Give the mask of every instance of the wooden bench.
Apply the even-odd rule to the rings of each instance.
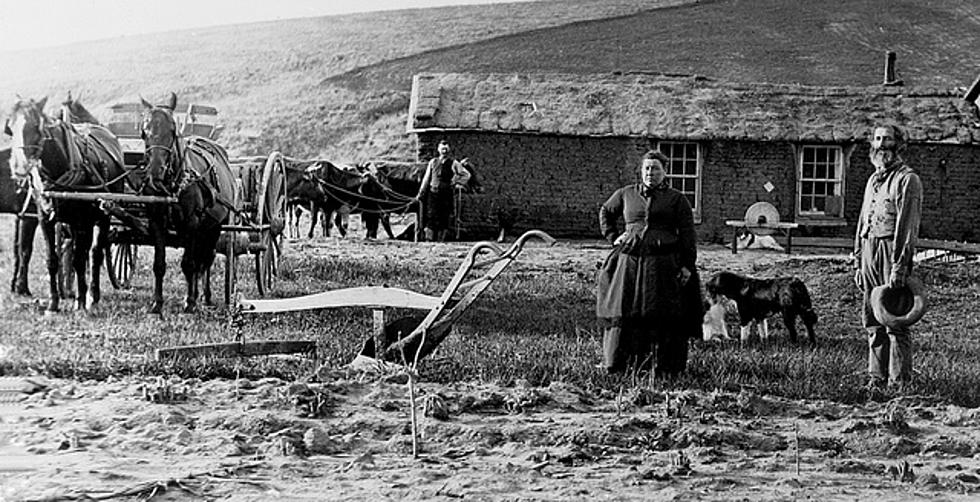
[[[782,232],[786,237],[786,254],[792,253],[793,234],[793,230],[803,227],[842,227],[847,226],[847,221],[838,219],[824,220],[804,220],[806,219],[795,222],[782,222],[750,225],[745,220],[726,220],[726,225],[734,228],[733,236],[731,245],[733,254],[737,254],[737,248],[736,239],[739,228],[747,228],[750,232],[754,229],[772,229]],[[825,239],[829,241],[836,241],[836,238],[801,238],[809,245],[816,245],[809,242],[812,241],[817,241],[821,239]],[[798,237],[798,241],[802,239]]]
[[[734,228],[731,244],[732,254],[737,254],[737,238],[739,229],[744,228],[750,231],[754,229],[771,229],[781,232],[786,236],[787,240],[786,250],[787,254],[791,252],[792,246],[792,231],[800,226],[796,223],[786,222],[782,222],[759,224],[749,224],[744,220],[726,220],[726,225]]]

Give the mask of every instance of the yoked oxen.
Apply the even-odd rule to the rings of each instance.
[[[390,213],[402,213],[418,210],[418,201],[414,199],[419,193],[421,181],[427,167],[427,163],[414,163],[387,161],[373,161],[358,167],[369,177],[361,190],[363,197],[358,208],[362,215],[366,230],[366,237],[370,239],[377,238],[379,222],[390,240],[396,238],[392,231],[390,223]],[[466,159],[460,161],[471,175],[462,193],[482,193],[483,189],[474,163]],[[412,240],[415,236],[401,236]]]
[[[93,201],[50,199],[41,194],[46,191],[67,192],[121,192],[126,174],[119,141],[109,130],[96,124],[75,124],[47,116],[44,112],[47,97],[38,101],[21,99],[15,103],[5,126],[5,132],[12,137],[11,145],[10,166],[15,178],[29,179],[48,250],[49,294],[48,313],[59,310],[58,268],[59,263],[55,237],[56,223],[67,224],[74,243],[71,262],[76,279],[76,309],[89,309],[97,305],[101,297],[100,274],[107,242],[109,218]],[[85,277],[91,253],[91,289]],[[17,271],[26,273],[26,262]],[[21,241],[25,243],[30,240],[25,233]]]
[[[302,161],[291,160],[286,163],[287,196],[292,205],[301,205],[312,208],[311,223],[307,238],[312,238],[318,218],[318,213],[322,212],[326,221],[325,225],[329,228],[329,221],[334,215],[338,216],[337,227],[342,236],[347,233],[339,219],[339,213],[342,207],[356,205],[358,201],[359,191],[368,178],[355,170],[344,169],[333,163],[324,160]],[[325,236],[330,234],[325,230]]]

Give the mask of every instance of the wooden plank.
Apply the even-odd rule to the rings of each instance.
[[[920,239],[916,246],[917,250],[933,249],[944,250],[958,253],[975,254],[980,254],[980,243],[938,240],[932,239]],[[850,249],[854,247],[854,241],[852,237],[793,237],[793,246],[839,248]]]
[[[733,227],[745,227],[751,229],[755,228],[778,229],[795,229],[801,225],[793,222],[780,222],[761,224],[749,224],[743,220],[726,220],[726,225]]]
[[[800,220],[796,222],[799,226],[804,227],[842,227],[847,226],[848,223],[844,220]]]
[[[228,231],[261,232],[267,230],[271,228],[271,224],[240,225],[232,225],[222,225],[222,231]]]
[[[378,308],[387,307],[426,310],[432,309],[439,304],[439,298],[418,293],[398,288],[382,287],[358,287],[335,290],[298,297],[278,299],[256,300],[241,298],[238,301],[243,313],[271,313],[325,308],[348,307],[367,307]]]
[[[819,247],[852,249],[854,245],[854,238],[822,237],[802,237],[798,236],[793,238],[793,245],[797,247]]]
[[[917,249],[938,249],[961,253],[976,254],[980,254],[980,243],[926,239],[919,239],[917,245]]]
[[[120,193],[102,192],[72,192],[44,191],[42,195],[55,199],[76,200],[97,202],[95,201],[106,200],[117,202],[142,203],[175,203],[179,200],[175,197],[155,196]]]
[[[157,349],[156,356],[158,360],[197,357],[243,357],[263,355],[305,353],[315,354],[316,342],[308,340],[296,340],[292,341],[273,341],[233,342],[177,346]]]

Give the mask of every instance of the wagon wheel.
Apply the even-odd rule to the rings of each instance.
[[[264,168],[262,179],[255,199],[257,210],[256,222],[261,225],[268,225],[267,229],[262,230],[259,240],[259,249],[256,253],[255,269],[258,292],[262,296],[271,291],[273,280],[278,274],[278,266],[282,248],[282,234],[285,224],[287,195],[286,190],[285,166],[281,154],[274,152],[269,157]]]
[[[107,268],[110,282],[115,289],[127,289],[131,287],[131,282],[138,256],[138,246],[134,244],[110,242],[106,250],[106,255],[109,265]]]

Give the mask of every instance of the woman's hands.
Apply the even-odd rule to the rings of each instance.
[[[636,247],[640,245],[642,240],[641,236],[635,233],[626,232],[620,235],[614,240],[613,245],[620,248],[623,253],[632,253]]]
[[[685,266],[682,266],[679,271],[677,278],[681,286],[686,285],[692,274],[691,270]]]
[[[904,287],[907,283],[907,279],[905,271],[902,267],[893,265],[888,282],[890,288],[900,288]]]

